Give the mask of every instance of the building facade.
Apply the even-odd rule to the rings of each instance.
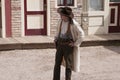
[[[120,0],[110,0],[110,5],[109,3],[110,7],[110,12],[109,17],[110,15],[109,22],[109,33],[120,33]]]
[[[57,8],[63,6],[70,6],[73,10],[73,12],[75,16],[74,18],[80,23],[86,34],[86,35],[97,34],[103,34],[116,33],[120,33],[120,10],[120,1],[118,0],[0,0],[1,5],[0,6],[0,36],[4,38],[7,37],[14,37],[33,36],[43,35],[48,36],[54,36],[56,32],[56,27],[57,23],[60,18],[59,14],[57,12]]]

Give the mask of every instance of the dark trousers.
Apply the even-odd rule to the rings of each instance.
[[[60,80],[60,76],[61,64],[64,56],[64,58],[66,67],[65,74],[65,80],[71,80],[72,68],[72,57],[73,53],[72,55],[73,51],[73,47],[67,46],[68,45],[64,46],[66,45],[61,46],[61,45],[57,47],[57,49],[55,59],[55,64],[54,69],[53,80]]]

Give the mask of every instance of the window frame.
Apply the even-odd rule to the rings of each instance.
[[[74,6],[74,0],[72,0],[72,4],[67,4],[67,1],[69,0],[63,0],[63,4],[58,4],[58,0],[57,2],[57,6]]]
[[[65,6],[73,7],[77,7],[77,0],[71,0],[73,1],[72,4],[73,5],[64,5],[66,4],[62,5],[58,5],[58,0],[56,0],[55,3],[55,7],[57,8]],[[65,0],[64,3],[67,3],[67,0]]]
[[[120,3],[120,1],[112,1],[110,0],[110,3]]]
[[[98,11],[99,12],[103,12],[105,9],[105,1],[103,0],[102,8],[104,9],[98,10],[90,10],[90,1],[89,3],[90,0],[88,2],[88,11],[90,12],[94,12]]]

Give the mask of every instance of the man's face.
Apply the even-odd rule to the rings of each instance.
[[[68,21],[68,17],[64,15],[61,15],[61,19],[65,21]]]

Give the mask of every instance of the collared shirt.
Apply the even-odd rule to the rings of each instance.
[[[61,29],[60,36],[61,37],[62,37],[66,34],[68,27],[68,22],[62,21]]]

